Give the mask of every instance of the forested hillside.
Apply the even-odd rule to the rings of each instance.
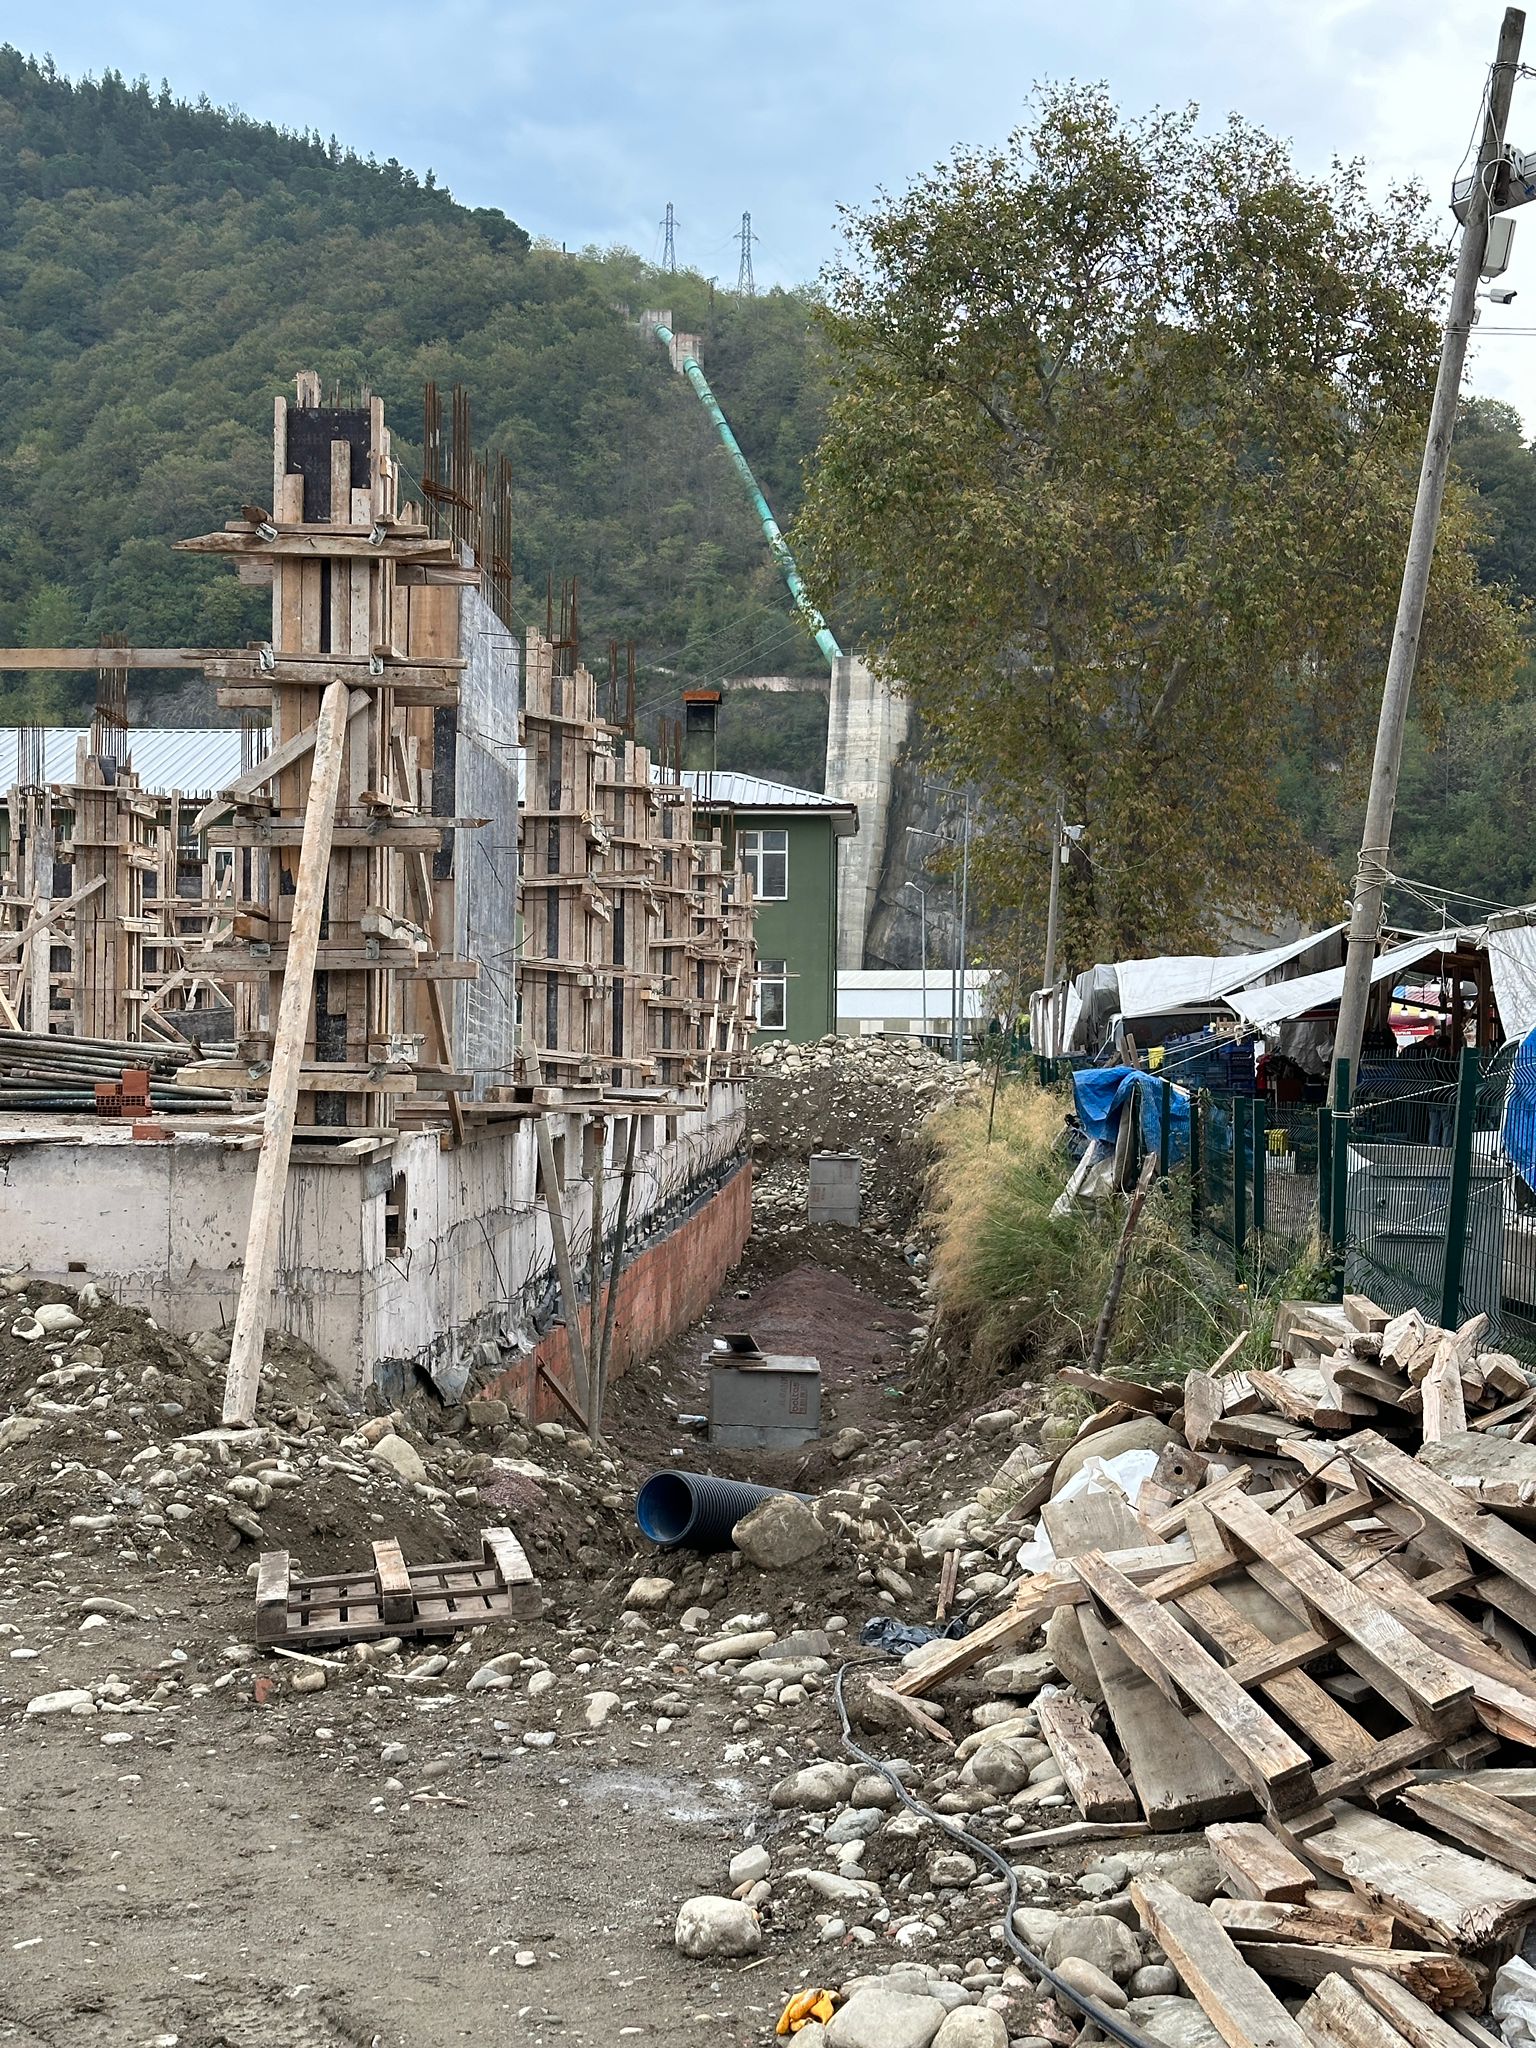
[[[579,577],[586,652],[601,669],[610,639],[638,641],[643,703],[665,708],[679,679],[757,672],[817,674],[821,657],[794,617],[738,484],[696,399],[624,313],[662,304],[704,337],[708,370],[782,520],[797,509],[802,461],[817,441],[822,386],[805,296],[779,291],[741,302],[688,273],[662,278],[625,252],[571,256],[536,246],[508,214],[459,206],[427,173],[359,159],[333,140],[300,136],[115,77],[73,83],[8,48],[0,49],[0,643],[41,645],[121,634],[144,645],[237,643],[263,632],[263,599],[218,567],[171,554],[173,539],[211,527],[268,488],[270,399],[300,369],[384,396],[399,453],[414,470],[423,380],[468,387],[478,438],[505,451],[516,469],[519,609],[542,623],[547,575]],[[820,773],[815,711],[799,698],[757,698],[731,711],[727,740],[766,773]],[[93,678],[0,680],[0,718],[72,715]]]
[[[171,554],[173,539],[220,523],[238,503],[264,495],[271,396],[301,368],[384,395],[403,460],[414,469],[423,380],[467,385],[480,439],[507,452],[517,473],[519,608],[541,623],[547,576],[579,576],[587,654],[601,670],[610,639],[638,641],[645,732],[688,680],[758,672],[819,674],[820,655],[793,616],[751,513],[700,406],[626,314],[659,304],[704,336],[707,370],[783,524],[792,520],[825,413],[826,372],[805,294],[776,291],[744,301],[687,272],[663,277],[625,250],[567,255],[535,245],[508,213],[460,206],[426,174],[113,77],[78,83],[0,47],[0,644],[68,643],[115,634],[152,644],[241,642],[264,631],[264,599],[217,565]],[[1413,728],[1404,770],[1396,863],[1401,872],[1508,901],[1536,895],[1536,677],[1528,668],[1516,697],[1433,737]],[[1536,459],[1512,410],[1483,400],[1466,408],[1455,453],[1484,498],[1483,574],[1536,600]],[[826,712],[815,697],[748,694],[726,702],[721,763],[819,787]],[[1362,763],[1340,761],[1299,731],[1291,748],[1286,801],[1346,874],[1357,842]],[[94,679],[0,674],[0,720],[77,716]],[[155,678],[138,679],[136,716],[152,712]]]

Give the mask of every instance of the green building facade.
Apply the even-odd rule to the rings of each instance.
[[[758,966],[756,1042],[811,1041],[837,1030],[837,882],[841,841],[858,831],[857,806],[817,793],[730,771],[688,772],[702,824],[721,829],[728,867],[745,868],[753,880]]]

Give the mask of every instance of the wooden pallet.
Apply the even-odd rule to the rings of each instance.
[[[522,1546],[508,1528],[482,1530],[482,1559],[433,1565],[407,1566],[398,1540],[374,1543],[372,1569],[306,1578],[294,1577],[287,1551],[261,1554],[256,1599],[256,1642],[299,1649],[389,1636],[418,1637],[444,1635],[497,1620],[538,1618],[542,1603],[538,1582]]]

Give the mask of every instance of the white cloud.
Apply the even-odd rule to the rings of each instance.
[[[716,0],[330,0],[322,53],[312,50],[311,0],[271,0],[259,11],[133,0],[11,0],[4,32],[23,49],[50,50],[67,72],[111,66],[293,126],[311,128],[436,173],[469,203],[499,205],[534,232],[573,245],[627,241],[649,253],[666,200],[677,204],[682,258],[729,279],[742,209],[753,211],[759,282],[809,278],[834,249],[836,209],[918,176],[958,143],[1000,140],[1021,117],[1031,84],[1042,77],[1104,79],[1128,110],[1197,101],[1214,122],[1233,109],[1293,140],[1299,163],[1320,171],[1334,155],[1365,157],[1375,187],[1416,175],[1439,202],[1468,139],[1500,22],[1494,0],[1272,0],[1262,9],[1227,0],[1102,0],[1097,8],[1064,9],[1054,0]],[[1488,308],[1475,352],[1472,387],[1512,398],[1536,425],[1536,337],[1494,338],[1518,313]],[[1520,228],[1509,283],[1536,298],[1536,208]],[[1536,143],[1536,86],[1518,87],[1511,135]]]

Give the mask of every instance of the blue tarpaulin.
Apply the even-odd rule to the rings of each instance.
[[[1161,1121],[1166,1087],[1170,1125],[1168,1151],[1170,1166],[1188,1157],[1190,1133],[1190,1099],[1187,1091],[1134,1068],[1123,1067],[1078,1069],[1072,1077],[1078,1122],[1089,1137],[1111,1145],[1115,1142],[1126,1103],[1131,1096],[1138,1095],[1141,1133],[1145,1150],[1156,1155],[1161,1147]]]
[[[1536,1027],[1521,1040],[1510,1073],[1504,1111],[1502,1142],[1506,1154],[1526,1181],[1536,1188]]]

